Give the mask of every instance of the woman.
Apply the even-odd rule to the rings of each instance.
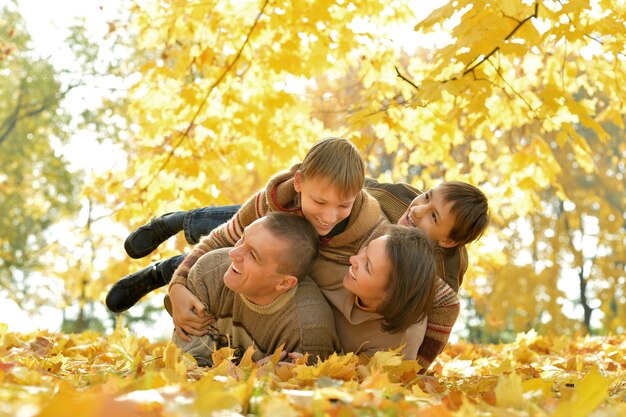
[[[391,225],[385,235],[371,241],[354,256],[350,257],[350,265],[342,281],[342,287],[329,291],[327,283],[318,283],[333,308],[337,333],[344,352],[363,352],[370,355],[380,350],[396,349],[404,345],[402,352],[406,359],[415,359],[426,329],[426,318],[432,306],[436,288],[436,268],[433,244],[419,229]]]

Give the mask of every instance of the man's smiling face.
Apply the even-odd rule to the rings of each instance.
[[[285,243],[272,234],[263,224],[264,220],[263,217],[246,227],[242,237],[229,252],[232,262],[223,279],[226,286],[232,290],[243,295],[251,301],[264,306],[275,299],[277,292],[276,287],[284,275],[278,272],[279,266],[277,262],[278,256],[281,252],[288,250]]]

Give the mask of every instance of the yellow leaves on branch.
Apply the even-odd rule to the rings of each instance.
[[[407,182],[426,190],[440,181],[457,179],[479,185],[488,194],[494,226],[514,225],[517,218],[545,214],[544,224],[537,225],[535,241],[556,227],[547,221],[546,194],[555,192],[559,200],[577,202],[577,213],[585,210],[580,202],[587,200],[590,214],[619,227],[622,187],[620,180],[621,131],[610,130],[616,139],[607,146],[605,129],[624,126],[624,95],[620,80],[626,79],[623,57],[624,4],[617,1],[485,1],[461,0],[445,4],[416,26],[415,43],[442,29],[448,40],[401,50],[414,39],[394,45],[372,28],[393,30],[416,21],[404,12],[410,2],[359,2],[358,7],[333,1],[303,2],[274,1],[260,14],[264,1],[213,2],[148,0],[133,8],[131,20],[137,31],[140,50],[151,63],[138,58],[137,83],[130,92],[129,162],[94,186],[115,209],[116,219],[130,227],[142,224],[151,216],[174,210],[242,202],[261,187],[272,174],[301,159],[309,147],[322,136],[361,133],[355,141],[368,157],[368,174],[386,181]],[[540,255],[561,252],[555,245],[567,236],[560,235],[545,249],[526,246],[512,249]],[[597,247],[615,248],[615,257],[596,260],[617,265],[619,236],[600,242]],[[592,206],[587,187],[599,192],[599,211]],[[556,290],[549,286],[551,305],[561,305]],[[624,272],[606,272],[592,276],[610,280]],[[585,185],[588,173],[607,181]],[[517,323],[528,324],[529,315],[513,314]],[[503,320],[503,316],[485,316],[488,323]],[[554,255],[549,261],[559,266],[562,262]],[[500,242],[511,240],[507,230]],[[558,271],[544,279],[555,281]],[[616,319],[609,328],[619,328]],[[613,305],[604,301],[601,309]]]
[[[357,416],[379,412],[383,415],[458,416],[495,416],[582,417],[590,415],[621,415],[626,409],[624,398],[626,391],[626,337],[567,338],[540,336],[534,333],[520,334],[514,343],[503,345],[470,345],[462,343],[448,347],[434,365],[435,376],[420,375],[416,361],[402,361],[396,352],[379,352],[370,359],[352,354],[335,355],[310,367],[299,361],[295,366],[281,364],[276,357],[262,365],[250,361],[251,354],[238,366],[229,361],[226,350],[215,357],[218,361],[213,368],[198,368],[193,360],[169,343],[154,343],[129,335],[120,325],[108,338],[92,333],[68,335],[39,332],[27,335],[8,332],[6,325],[0,325],[0,393],[1,415],[50,417],[141,416],[202,416],[220,412],[226,415],[289,415],[293,416],[334,415]]]
[[[137,129],[128,150],[133,154],[126,171],[114,173],[118,183],[134,181],[137,185],[122,193],[117,188],[109,191],[119,198],[119,220],[183,208],[214,204],[241,203],[275,172],[289,167],[320,137],[359,130],[364,134],[359,148],[370,151],[370,176],[383,173],[396,181],[412,182],[417,171],[420,183],[429,183],[429,176],[463,180],[478,184],[489,180],[505,190],[492,201],[497,209],[502,195],[507,204],[526,199],[526,205],[509,212],[522,215],[537,209],[536,189],[561,186],[551,148],[554,141],[573,146],[575,160],[587,171],[596,169],[585,146],[586,129],[604,141],[607,137],[603,120],[623,124],[623,95],[617,81],[625,76],[612,51],[623,37],[617,28],[623,27],[623,7],[612,1],[600,2],[597,7],[614,12],[599,16],[590,1],[543,2],[479,1],[462,0],[442,6],[416,25],[407,2],[361,2],[357,8],[333,2],[272,2],[264,8],[265,1],[222,2],[218,5],[199,1],[148,1],[132,9],[133,26],[137,29],[141,51],[156,59],[139,68],[140,79],[131,91],[130,116]],[[451,41],[438,48],[409,51],[390,45],[382,34],[407,23],[415,27],[417,37],[445,31]],[[489,151],[466,153],[466,146],[474,141],[483,142]],[[510,156],[520,152],[528,170],[515,171],[520,161],[510,161]],[[393,68],[399,68],[411,83],[399,78]],[[317,109],[316,99],[331,106]]]
[[[453,114],[459,128],[467,136],[473,136],[487,140],[492,147],[503,147],[501,133],[510,134],[516,143],[527,141],[530,131],[548,147],[556,136],[559,146],[572,145],[575,159],[587,173],[596,171],[587,143],[595,136],[605,144],[609,139],[606,120],[622,127],[623,95],[615,81],[624,78],[623,47],[617,54],[611,51],[620,35],[612,28],[624,24],[624,6],[619,2],[608,1],[596,3],[585,0],[558,2],[490,2],[469,0],[448,3],[436,10],[415,26],[415,30],[425,35],[448,33],[453,41],[437,49],[423,66],[414,65],[410,73],[416,87],[412,103],[442,114]],[[485,163],[477,162],[477,169],[488,171],[491,164],[498,167],[498,172],[509,171],[506,162],[490,156]],[[529,188],[539,189],[547,185],[532,183],[532,175],[527,175]],[[558,186],[559,180],[551,176],[549,185]],[[510,153],[516,153],[515,146],[511,146]]]

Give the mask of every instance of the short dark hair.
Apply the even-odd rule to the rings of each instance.
[[[270,212],[264,218],[264,225],[272,234],[285,242],[285,246],[288,250],[283,250],[276,261],[278,265],[278,273],[292,275],[301,280],[310,271],[317,256],[319,243],[319,237],[315,229],[306,219],[295,214],[284,212]]]
[[[429,238],[420,230],[416,228],[409,228],[391,224],[387,232],[386,251],[391,263],[391,268],[385,296],[377,311],[383,316],[382,329],[387,332],[394,333],[405,330],[413,324],[425,318],[431,311],[436,290],[436,277],[435,246]]]
[[[448,238],[454,241],[459,245],[464,245],[472,242],[480,238],[488,225],[490,218],[488,203],[487,198],[481,190],[470,184],[459,181],[448,181],[443,183],[439,186],[444,200],[452,203],[450,213],[455,217],[455,223],[449,234]]]

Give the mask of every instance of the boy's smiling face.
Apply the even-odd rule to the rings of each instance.
[[[416,227],[423,231],[432,241],[436,242],[442,247],[454,247],[457,243],[449,238],[450,232],[455,224],[455,220],[454,215],[450,211],[453,203],[445,200],[439,187],[435,187],[420,195],[411,202],[407,210],[398,221],[398,224],[407,227]]]
[[[297,171],[294,180],[294,187],[296,191],[300,193],[301,207],[304,216],[313,226],[320,236],[325,236],[340,222],[345,219],[350,215],[356,196],[347,196],[330,183],[326,178],[321,177],[306,179]]]

